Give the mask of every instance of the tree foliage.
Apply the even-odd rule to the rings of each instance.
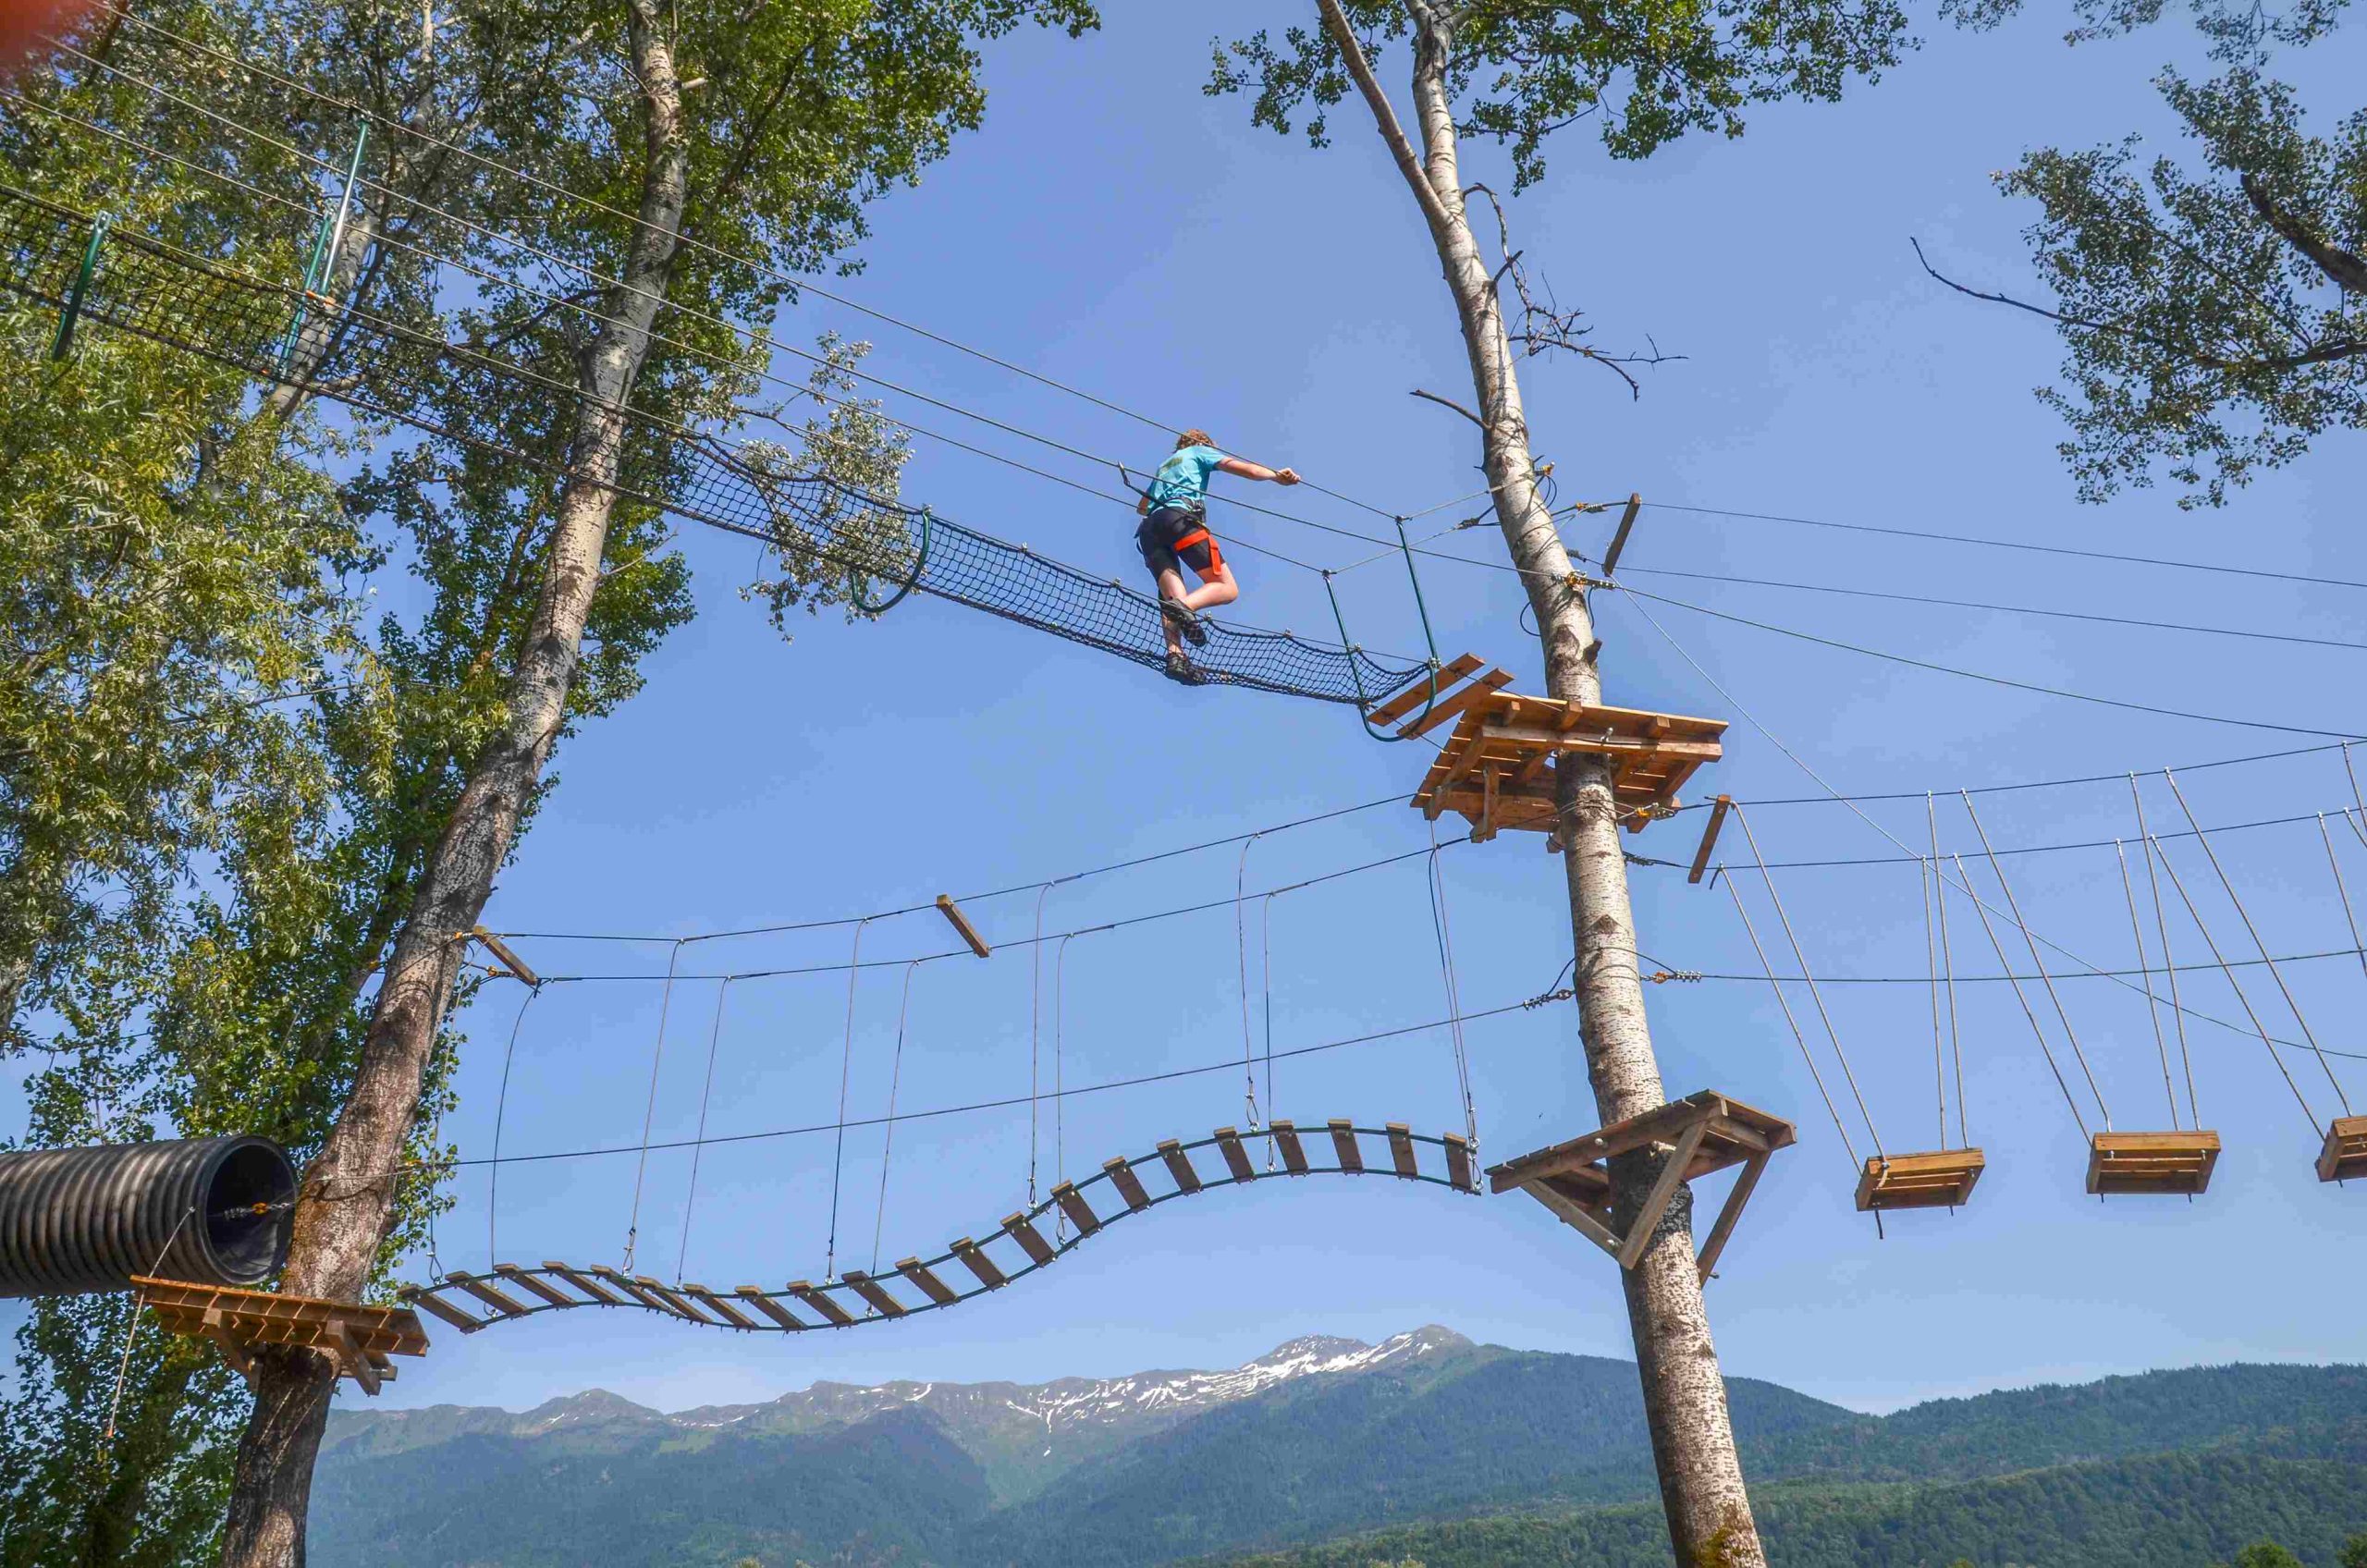
[[[2037,202],[2042,216],[2024,231],[2053,304],[2024,306],[2054,319],[2067,348],[2063,386],[2040,390],[2071,428],[2061,449],[2086,500],[2169,478],[2182,487],[2181,505],[2218,505],[2259,472],[2291,462],[2328,430],[2367,430],[2367,109],[2316,133],[2295,90],[2266,73],[2274,47],[2307,44],[2336,28],[2345,0],[2309,0],[2278,13],[2226,0],[2195,0],[2195,18],[2223,71],[2206,82],[2166,69],[2155,83],[2192,144],[2190,156],[2144,155],[2140,137],[2088,150],[2038,149],[1998,179],[2005,194]],[[2073,42],[2140,28],[2161,18],[2164,0],[2084,0]],[[2017,7],[2018,0],[1960,6],[1963,20],[1987,26]]]
[[[1749,105],[1790,98],[1836,100],[1853,76],[1874,77],[1896,60],[1905,41],[1906,16],[1892,0],[1665,0],[1568,6],[1491,0],[1449,6],[1403,0],[1357,0],[1343,6],[1375,61],[1384,46],[1405,47],[1421,12],[1437,12],[1450,24],[1454,45],[1446,71],[1463,137],[1493,140],[1510,151],[1517,192],[1543,178],[1545,141],[1557,130],[1588,119],[1612,156],[1638,160],[1692,130],[1740,136]],[[1287,133],[1303,112],[1310,145],[1328,144],[1330,110],[1349,92],[1349,78],[1336,44],[1319,29],[1296,25],[1216,45],[1211,96],[1254,90],[1253,122]]]

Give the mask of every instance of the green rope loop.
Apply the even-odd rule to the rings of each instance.
[[[367,141],[368,124],[366,119],[359,124],[342,193],[335,209],[324,209],[306,263],[301,295],[280,343],[276,370],[284,376],[292,362],[307,316],[303,299],[313,298],[325,283],[335,264],[335,256],[350,208]]]
[[[1404,517],[1393,519],[1410,580],[1426,642],[1429,689],[1420,713],[1405,722],[1417,727],[1428,719],[1439,701],[1441,662],[1415,558],[1406,535]],[[1328,570],[1321,573],[1343,645],[1351,655],[1349,664],[1356,684],[1358,715],[1367,733],[1373,739],[1391,743],[1413,738],[1404,734],[1393,734],[1374,727],[1368,715],[1376,700],[1365,692],[1362,676],[1355,659],[1355,645],[1349,640],[1344,619],[1332,582],[1333,573]]]
[[[76,326],[83,309],[89,288],[96,271],[102,244],[111,224],[106,214],[100,214],[93,221],[92,234],[80,266],[67,296],[50,355],[53,361],[61,361],[67,358]]]
[[[889,597],[877,604],[868,601],[863,588],[865,575],[852,567],[848,573],[848,589],[850,600],[862,613],[877,616],[900,604],[917,585],[926,568],[932,535],[932,513],[925,506],[920,511],[920,539],[915,562],[909,576]]]

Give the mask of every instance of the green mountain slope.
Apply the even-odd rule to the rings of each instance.
[[[2208,1568],[2256,1539],[2275,1538],[2312,1568],[2334,1568],[2342,1540],[2367,1527],[2367,1469],[2354,1464],[2207,1453],[2155,1455],[1942,1485],[1844,1486],[1792,1483],[1758,1489],[1758,1512],[1772,1558],[1787,1568],[1941,1568],[1960,1561],[1995,1568]],[[1671,1562],[1662,1522],[1656,1505],[1634,1504],[1546,1515],[1475,1518],[1387,1531],[1279,1553],[1224,1559],[1233,1568],[1659,1568]]]

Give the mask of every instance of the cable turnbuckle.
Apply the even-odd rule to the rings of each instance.
[[[1655,984],[1680,983],[1699,983],[1706,977],[1702,972],[1685,970],[1674,971],[1660,969],[1644,977]]]
[[[1576,996],[1575,988],[1564,987],[1559,989],[1541,994],[1519,1004],[1524,1011],[1533,1011],[1556,1002],[1574,999]]]

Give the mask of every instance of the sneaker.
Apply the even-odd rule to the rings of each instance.
[[[1160,609],[1165,619],[1175,624],[1184,637],[1195,646],[1207,646],[1209,636],[1208,630],[1196,612],[1178,600],[1161,599]]]
[[[1204,676],[1183,653],[1175,652],[1168,654],[1163,671],[1169,679],[1183,684],[1195,686],[1204,683]]]

